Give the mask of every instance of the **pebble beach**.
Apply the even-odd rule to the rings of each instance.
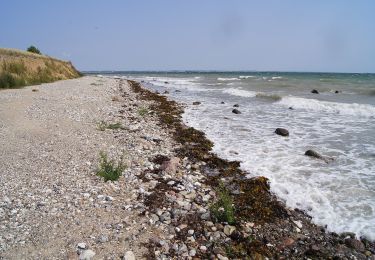
[[[339,234],[327,231],[324,227],[313,224],[310,217],[301,210],[289,208],[270,191],[268,180],[264,177],[246,178],[238,163],[221,159],[211,151],[212,145],[203,132],[185,125],[181,120],[184,109],[193,104],[180,104],[168,99],[168,93],[160,94],[147,89],[139,82],[113,77],[84,76],[80,78],[18,89],[0,91],[0,259],[255,259],[375,259],[375,244],[350,232]],[[97,175],[101,154],[106,154],[110,161],[124,164],[124,169],[118,181],[105,181]],[[233,219],[221,220],[214,212],[215,205],[227,198],[233,211]],[[224,204],[217,208],[218,212],[228,212]]]

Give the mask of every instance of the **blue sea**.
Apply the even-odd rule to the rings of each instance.
[[[214,143],[214,152],[223,158],[241,161],[241,167],[248,172],[250,176],[265,176],[270,179],[271,190],[290,207],[305,210],[317,224],[327,226],[328,230],[338,232],[350,231],[375,241],[375,74],[294,73],[268,72],[114,72],[106,75],[142,81],[144,86],[162,93],[167,90],[169,98],[186,104],[183,120],[188,125],[204,131]],[[303,155],[309,148],[335,160],[329,163]],[[289,137],[282,137],[274,133],[275,129],[280,127],[288,129],[290,133]],[[238,104],[241,114],[232,114],[233,104]],[[191,105],[195,101],[200,101],[201,105]],[[314,88],[319,94],[310,93]]]

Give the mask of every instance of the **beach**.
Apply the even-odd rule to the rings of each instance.
[[[190,119],[184,111],[194,111],[202,100],[183,104],[173,97],[169,98],[168,90],[161,92],[147,84],[117,76],[86,76],[81,78],[11,90],[0,90],[0,134],[1,138],[0,177],[0,258],[9,259],[143,259],[245,259],[301,259],[305,258],[318,259],[374,259],[375,244],[351,232],[341,233],[332,232],[323,226],[314,224],[306,212],[289,206],[272,192],[268,178],[257,176],[249,176],[240,166],[235,153],[229,161],[212,152],[215,143],[206,138],[205,133],[187,125]],[[106,182],[97,174],[101,154],[106,154],[109,159],[126,166],[119,180]]]

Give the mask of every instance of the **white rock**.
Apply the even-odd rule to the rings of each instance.
[[[128,251],[125,253],[124,260],[135,260],[136,259],[134,253],[132,251]]]
[[[87,246],[86,243],[80,242],[82,243],[78,243],[77,246],[78,249],[86,249]]]
[[[293,220],[293,222],[300,230],[302,228],[302,224],[300,220],[296,221]]]
[[[226,225],[224,228],[224,231],[225,235],[230,236],[236,229],[236,227],[230,225]]]
[[[92,260],[95,255],[95,252],[89,249],[88,250],[84,250],[81,254],[80,253],[79,260]]]

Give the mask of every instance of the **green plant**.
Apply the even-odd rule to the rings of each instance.
[[[100,131],[105,131],[105,129],[113,129],[111,130],[120,129],[124,129],[124,128],[121,123],[111,123],[109,124],[104,121],[100,121],[97,125],[97,126]]]
[[[34,46],[32,45],[26,49],[28,50],[26,51],[38,54],[41,54],[40,50]]]
[[[2,72],[1,74],[0,72],[0,89],[3,88],[16,88],[21,87],[25,85],[25,80],[14,76],[10,73],[6,72]]]
[[[107,154],[103,152],[100,152],[100,157],[99,168],[97,171],[97,175],[103,177],[105,182],[110,181],[114,181],[118,180],[120,176],[121,176],[123,171],[126,167],[124,163],[123,165],[122,159],[116,163],[114,160],[109,160]]]
[[[143,107],[144,108],[140,108],[138,111],[138,114],[143,117],[144,116],[149,113],[149,110],[147,108]]]
[[[216,192],[217,192],[218,198],[216,202],[210,206],[210,210],[211,214],[215,220],[215,221],[222,222],[226,222],[229,224],[234,224],[235,222],[233,200],[229,192],[225,187],[224,184],[221,183],[218,188]]]

